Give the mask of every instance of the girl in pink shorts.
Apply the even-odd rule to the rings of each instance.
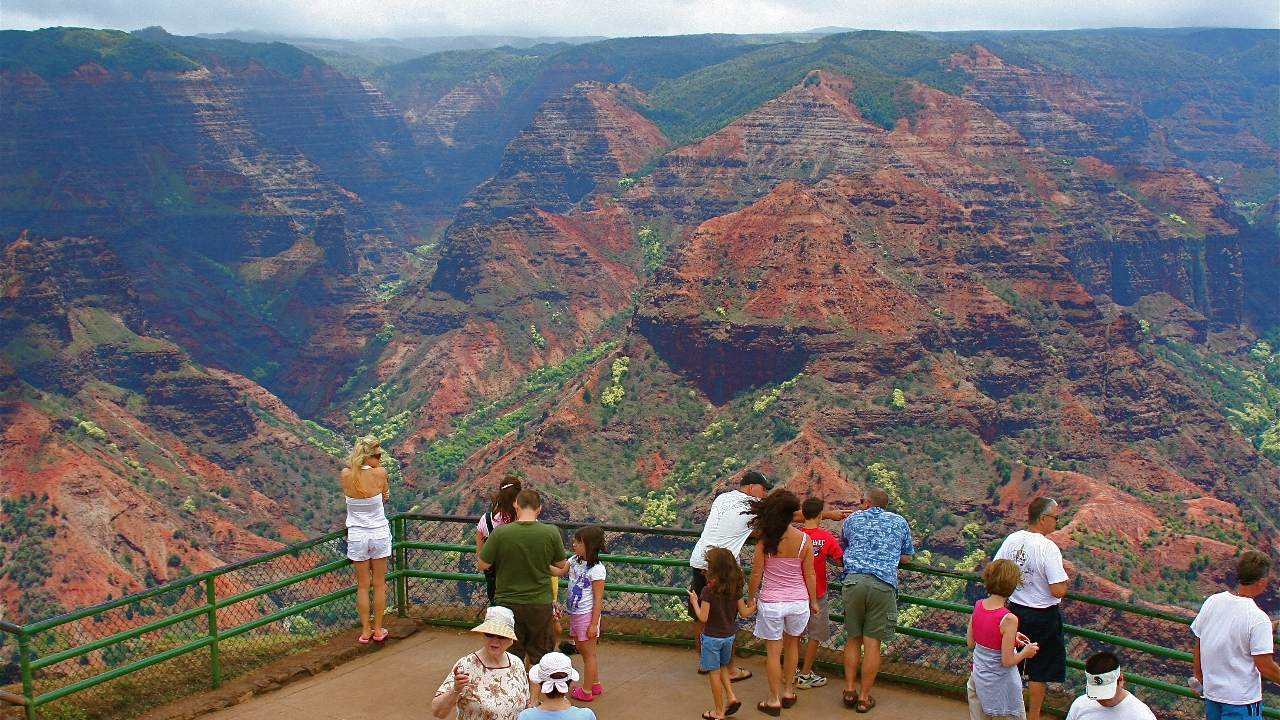
[[[573,688],[570,694],[573,699],[590,703],[602,690],[598,675],[597,652],[606,569],[599,559],[600,553],[604,551],[604,531],[599,525],[592,525],[577,529],[571,547],[574,555],[569,558],[568,589],[566,600],[571,636],[583,658],[584,669],[582,686]]]

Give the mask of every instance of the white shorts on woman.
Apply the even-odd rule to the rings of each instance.
[[[794,601],[770,602],[758,601],[754,635],[764,640],[781,640],[784,635],[799,636],[805,633],[809,621],[810,613],[808,600]]]
[[[392,539],[390,535],[351,539],[347,540],[347,557],[351,560],[356,562],[389,557],[392,549]]]

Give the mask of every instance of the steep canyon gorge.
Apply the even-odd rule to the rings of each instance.
[[[999,542],[1034,493],[1052,493],[1066,504],[1058,539],[1088,592],[1160,605],[1193,604],[1219,582],[1240,547],[1274,548],[1280,516],[1280,185],[1277,33],[1245,30],[914,34],[873,32],[794,38],[697,36],[436,53],[351,76],[290,45],[62,28],[0,35],[0,521],[0,602],[21,621],[100,601],[340,527],[343,449],[356,434],[377,434],[388,448],[395,509],[478,513],[503,473],[516,472],[541,491],[552,518],[679,526],[700,523],[714,494],[754,467],[795,489],[848,507],[869,483],[889,488],[934,563],[949,565]]]

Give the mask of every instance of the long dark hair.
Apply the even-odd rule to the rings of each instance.
[[[508,522],[514,520],[516,516],[515,501],[522,488],[522,484],[519,477],[512,475],[507,475],[501,482],[499,490],[491,499],[491,515],[495,517],[499,514],[503,514]]]
[[[715,596],[728,599],[741,599],[746,579],[737,559],[729,550],[719,547],[710,547],[706,554],[707,567],[705,573],[709,584]]]
[[[777,490],[764,498],[756,501],[748,514],[755,515],[751,522],[752,529],[759,531],[766,555],[776,555],[782,537],[790,527],[795,513],[802,507],[799,498],[794,492],[786,490]]]
[[[599,554],[605,550],[604,541],[604,532],[602,527],[598,525],[588,525],[577,530],[574,535],[574,539],[581,541],[584,546],[584,556],[578,559],[584,560],[589,568],[599,563]]]

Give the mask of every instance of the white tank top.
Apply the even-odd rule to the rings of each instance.
[[[384,512],[382,495],[378,494],[372,497],[359,499],[350,497],[345,497],[347,510],[346,525],[348,529],[348,540],[359,540],[385,538],[390,538],[389,524]]]

